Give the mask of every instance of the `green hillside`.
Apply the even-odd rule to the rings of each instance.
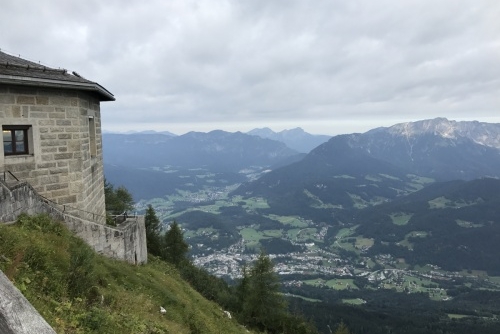
[[[174,267],[151,257],[147,265],[135,266],[100,256],[95,253],[81,240],[75,237],[61,225],[52,221],[46,216],[29,217],[22,215],[15,225],[7,226],[0,225],[0,268],[19,289],[58,333],[239,333],[249,333],[246,329],[233,319],[229,319],[218,305],[205,299],[185,282]],[[166,309],[166,314],[160,314],[160,305]]]

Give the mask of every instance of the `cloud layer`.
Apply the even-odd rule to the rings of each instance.
[[[198,0],[104,1],[37,1],[17,0],[3,5],[0,14],[0,49],[50,66],[67,68],[101,84],[115,94],[117,102],[103,104],[104,127],[110,130],[158,129],[181,133],[191,130],[206,130],[220,128],[232,131],[268,126],[277,130],[300,126],[311,132],[333,134],[366,130],[378,126],[439,116],[459,120],[476,120],[500,123],[500,3],[495,0],[410,0],[406,1],[388,0],[313,1],[299,0],[275,1]]]

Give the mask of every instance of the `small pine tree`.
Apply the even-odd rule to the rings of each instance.
[[[179,226],[176,221],[172,221],[174,222],[170,225],[170,229],[165,233],[162,250],[162,258],[178,267],[186,260],[186,253],[188,252],[189,248],[188,244],[184,240],[182,232]]]
[[[342,320],[341,322],[338,326],[334,334],[350,334],[350,332],[348,328]]]
[[[247,294],[244,299],[243,308],[243,314],[244,320],[253,326],[263,330],[267,330],[273,332],[277,331],[281,325],[281,321],[287,314],[287,305],[283,297],[280,293],[280,284],[278,275],[273,270],[274,266],[269,257],[262,251],[249,272],[248,285]]]
[[[150,254],[157,256],[161,256],[161,238],[160,234],[161,230],[161,224],[152,205],[148,205],[145,214],[145,225],[146,231],[147,249]]]
[[[238,284],[236,288],[236,295],[238,303],[237,306],[239,312],[243,311],[243,304],[244,306],[246,301],[248,294],[249,296],[249,275],[247,266],[244,263],[242,270],[242,277]]]

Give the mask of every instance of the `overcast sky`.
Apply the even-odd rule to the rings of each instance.
[[[66,68],[102,85],[115,95],[116,102],[102,102],[103,129],[110,131],[146,130],[167,130],[178,134],[219,129],[230,131],[246,131],[258,127],[269,127],[276,131],[300,127],[311,133],[335,135],[340,133],[363,132],[375,127],[437,117],[500,123],[500,1],[496,0],[215,0],[74,0],[0,0],[0,49],[52,67]]]

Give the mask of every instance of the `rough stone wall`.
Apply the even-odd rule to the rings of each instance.
[[[98,215],[96,219],[99,223],[105,223],[104,184],[100,107],[100,101],[91,93],[54,89],[32,88],[0,85],[0,125],[31,125],[29,142],[30,154],[19,156],[4,156],[3,144],[0,144],[0,172],[10,171],[17,177],[30,183],[37,192],[59,204],[65,204],[69,207],[75,207]],[[95,137],[90,135],[90,129],[95,129]],[[93,128],[89,123],[93,121]]]
[[[84,217],[78,217],[70,213],[64,212],[64,207],[51,202],[40,196],[37,193],[29,184],[24,182],[9,188],[4,183],[0,181],[0,222],[7,222],[15,220],[19,214],[26,213],[31,215],[45,213],[49,214],[53,219],[64,222],[67,227],[74,233],[92,247],[95,251],[108,257],[126,261],[133,264],[147,263],[146,232],[144,218],[143,216],[136,216],[128,219],[123,223],[116,227],[100,224],[89,220]]]

